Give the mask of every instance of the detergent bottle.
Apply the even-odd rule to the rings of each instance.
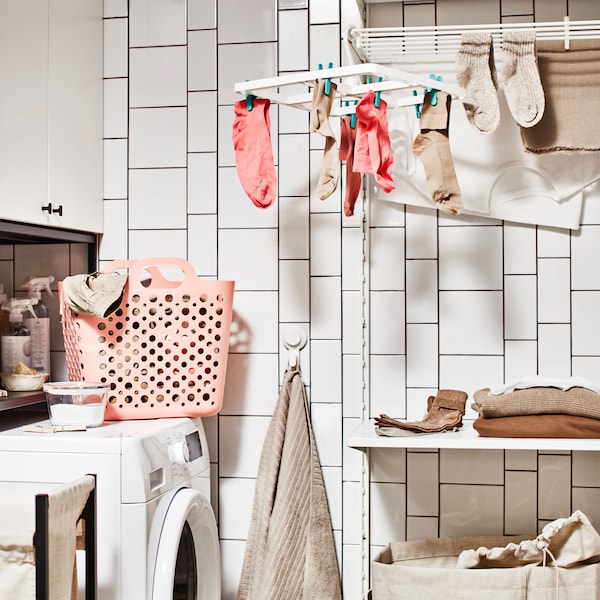
[[[29,331],[23,323],[25,311],[35,316],[33,307],[38,300],[28,298],[22,299],[12,298],[2,305],[1,308],[9,313],[9,325],[1,332],[2,342],[0,350],[0,368],[3,373],[12,373],[19,362],[31,367],[31,336]]]
[[[42,291],[45,291],[52,296],[51,284],[54,280],[54,276],[48,276],[44,277],[33,277],[28,279],[21,287],[28,289],[28,298],[38,301],[33,305],[34,315],[25,315],[23,324],[29,330],[31,338],[31,367],[42,373],[46,373],[50,374],[50,322],[48,305],[42,301]]]

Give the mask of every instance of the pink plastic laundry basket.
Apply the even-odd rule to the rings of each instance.
[[[65,302],[61,285],[59,289],[62,314],[62,326],[69,379],[73,381],[93,381],[111,384],[105,420],[208,416],[218,413],[222,406],[226,370],[234,288],[234,281],[200,279],[188,262],[179,258],[162,257],[131,261],[114,261],[105,267],[104,272],[128,269],[129,273],[120,307],[106,319],[74,313]],[[169,280],[158,267],[175,267],[183,273],[183,280]]]

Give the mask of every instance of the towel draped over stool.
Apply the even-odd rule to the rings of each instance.
[[[93,476],[86,475],[66,484],[62,484],[48,491],[48,548],[49,572],[48,587],[50,600],[77,599],[77,581],[75,568],[77,531],[77,523],[91,491],[96,484]],[[34,600],[36,593],[36,565],[34,543],[36,528],[34,496],[30,504],[5,504],[0,507],[0,599],[5,600]]]

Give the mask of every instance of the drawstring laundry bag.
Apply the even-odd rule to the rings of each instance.
[[[527,564],[542,565],[551,565],[559,567],[567,567],[586,562],[600,562],[600,536],[584,513],[578,510],[567,518],[561,518],[547,524],[539,535],[533,540],[524,540],[518,544],[510,543],[503,547],[490,548],[482,547],[464,551],[457,557],[457,568],[503,568],[521,566]]]
[[[106,420],[209,416],[218,413],[222,406],[228,351],[234,287],[234,281],[200,279],[191,264],[177,257],[156,257],[137,260],[114,261],[104,268],[107,278],[115,271],[127,269],[128,273],[119,307],[105,317],[75,312],[65,297],[63,286],[59,284],[63,332],[69,380],[101,382],[110,385],[105,416]],[[164,273],[174,270],[181,274],[182,278],[169,279]]]
[[[391,543],[374,559],[372,567],[372,600],[431,600],[450,597],[454,600],[572,600],[600,600],[600,537],[583,513],[576,511],[569,518],[556,520],[546,525],[539,536],[533,540],[525,536],[474,536]]]

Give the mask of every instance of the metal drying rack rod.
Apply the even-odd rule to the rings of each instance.
[[[492,35],[495,47],[501,48],[502,34],[508,31],[535,30],[537,40],[564,40],[566,50],[570,49],[570,41],[577,39],[600,39],[600,20],[572,21],[566,16],[563,21],[518,23],[465,25],[455,26],[426,26],[404,27],[350,28],[346,33],[347,40],[361,59],[368,62],[391,63],[396,57],[410,53],[430,53],[457,52],[460,47],[462,32],[488,32]]]

